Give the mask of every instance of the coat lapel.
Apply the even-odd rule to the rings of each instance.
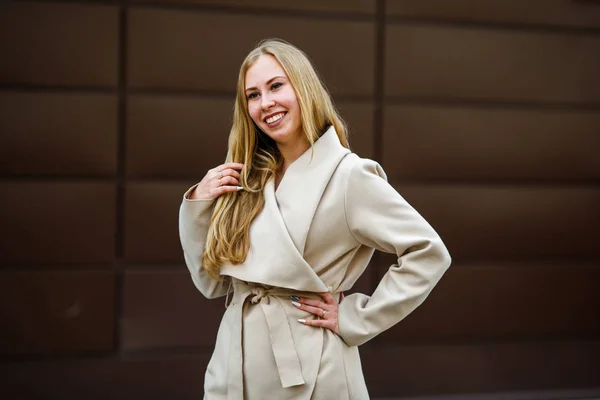
[[[240,265],[224,264],[221,269],[221,274],[231,276],[241,280],[302,291],[321,292],[329,291],[327,287],[312,268],[304,259],[302,254],[312,220],[322,195],[332,175],[342,158],[351,151],[341,145],[334,129],[330,128],[313,146],[314,156],[310,149],[299,158],[288,168],[276,194],[273,181],[269,181],[264,190],[265,206],[252,223],[250,229],[250,249],[245,263]]]
[[[273,183],[269,182],[265,190],[265,204],[263,209],[252,222],[250,229],[250,247],[245,263],[238,265],[227,263],[221,267],[221,275],[228,275],[243,281],[258,283],[266,285],[293,289],[300,291],[322,292],[328,289],[296,249],[286,229],[278,209],[274,194]]]
[[[313,218],[322,196],[333,174],[339,163],[350,151],[341,145],[334,128],[330,127],[313,146],[300,157],[288,168],[278,189],[275,193],[281,215],[290,236],[297,250],[303,255],[308,234]]]

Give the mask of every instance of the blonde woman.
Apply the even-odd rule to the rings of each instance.
[[[201,181],[185,193],[179,216],[180,237],[187,265],[198,290],[208,298],[227,297],[229,303],[222,320],[213,354],[205,375],[205,399],[268,399],[369,399],[357,347],[397,323],[423,302],[450,264],[450,257],[438,234],[387,182],[384,172],[376,162],[360,158],[349,150],[346,127],[306,55],[294,46],[281,40],[265,40],[251,51],[241,66],[226,164],[211,169]],[[396,254],[399,262],[391,266],[372,295],[355,293],[343,298],[342,292],[350,290],[367,266],[375,249]]]

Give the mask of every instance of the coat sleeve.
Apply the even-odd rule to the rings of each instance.
[[[189,194],[195,189],[195,185],[185,193],[179,211],[179,232],[181,244],[183,249],[185,262],[191,274],[192,279],[195,285],[202,294],[208,298],[215,298],[226,295],[227,290],[228,280],[216,281],[209,276],[203,268],[201,262],[210,221],[211,215],[211,207],[214,200],[193,200],[189,199]]]
[[[342,339],[350,346],[357,346],[362,344],[396,324],[422,303],[450,265],[451,258],[440,237],[421,215],[405,201],[403,197],[388,183],[385,174],[379,164],[371,160],[361,159],[349,172],[345,195],[346,216],[348,227],[354,237],[360,244],[374,248],[384,252],[396,254],[398,258],[397,264],[391,265],[371,296],[359,293],[349,295],[339,304],[339,328]]]

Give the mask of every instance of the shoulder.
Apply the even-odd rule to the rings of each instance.
[[[362,158],[354,153],[350,153],[343,158],[338,167],[339,172],[346,178],[346,187],[355,185],[359,185],[366,180],[370,180],[372,178],[380,178],[387,181],[387,177],[383,169],[379,163],[373,160],[366,158]]]

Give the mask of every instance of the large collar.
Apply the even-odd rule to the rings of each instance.
[[[344,156],[350,151],[343,147],[333,126],[331,126],[308,150],[289,166],[275,194],[279,209],[289,233],[298,251],[303,255],[308,231],[318,204],[325,189],[333,173]],[[274,188],[271,182],[265,189],[265,196],[270,196]]]
[[[325,189],[340,162],[350,151],[342,146],[334,128],[330,127],[317,142],[292,164],[288,168],[276,192],[272,180],[268,182],[264,190],[265,206],[250,226],[250,248],[246,262],[241,265],[224,265],[221,269],[222,274],[232,276],[244,281],[256,282],[268,285],[310,291],[327,291],[327,288],[303,257],[305,242],[317,207]]]

